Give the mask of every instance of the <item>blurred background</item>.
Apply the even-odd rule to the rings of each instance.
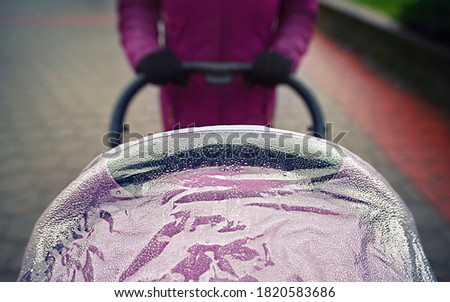
[[[402,197],[414,215],[425,251],[439,280],[450,281],[450,215],[449,162],[447,155],[450,145],[449,99],[450,61],[450,1],[444,0],[320,0],[321,11],[315,36],[297,74],[314,92],[323,107],[327,122],[331,123],[330,139],[336,138],[340,132],[348,132],[340,143],[373,165],[391,184]],[[107,149],[102,143],[113,107],[121,90],[134,76],[119,45],[116,27],[115,0],[0,0],[0,257],[0,281],[15,281],[18,275],[24,251],[35,222],[48,205],[80,172],[94,157]],[[131,132],[150,133],[162,131],[156,88],[148,87],[134,102],[127,116]],[[310,123],[303,104],[288,90],[281,87],[278,91],[279,102],[276,113],[275,127],[304,133]]]

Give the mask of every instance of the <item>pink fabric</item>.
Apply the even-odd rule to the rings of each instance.
[[[267,49],[284,54],[291,60],[295,69],[306,50],[313,28],[317,11],[317,0],[260,0],[256,3],[252,0],[191,0],[187,1],[167,0],[118,0],[118,8],[120,20],[119,27],[123,46],[132,66],[136,67],[138,61],[147,54],[159,49],[157,23],[161,19],[166,27],[165,46],[171,50],[183,61],[252,62],[262,50]],[[227,86],[213,86],[206,84],[201,76],[193,75],[186,87],[165,84],[161,91],[162,107],[165,129],[170,129],[179,122],[181,127],[223,124],[266,124],[271,122],[274,105],[274,89],[259,87],[249,88],[245,86],[241,77],[236,77],[232,84]]]

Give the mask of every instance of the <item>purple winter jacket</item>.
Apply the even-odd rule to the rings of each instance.
[[[301,57],[305,52],[313,31],[317,10],[317,0],[187,0],[118,0],[119,26],[122,44],[132,66],[136,67],[138,61],[144,56],[165,47],[173,51],[181,61],[252,62],[261,51],[267,50],[275,51],[289,57],[295,69]],[[161,90],[161,104],[165,130],[171,130],[177,123],[181,127],[226,124],[256,124],[263,125],[271,123],[274,108],[275,90],[270,88],[256,87],[250,88],[246,86],[241,76],[237,76],[229,86],[214,86],[206,83],[201,75],[191,75],[188,86],[164,85]],[[157,23],[161,19],[165,27],[165,39],[159,38]]]

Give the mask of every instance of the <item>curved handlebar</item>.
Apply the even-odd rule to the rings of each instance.
[[[112,149],[122,143],[124,129],[123,124],[127,108],[134,96],[148,83],[146,79],[143,75],[138,75],[126,88],[120,97],[114,110],[110,126],[108,142]],[[231,63],[208,62],[186,62],[182,64],[184,70],[190,73],[204,73],[206,76],[213,75],[210,82],[214,84],[221,84],[228,83],[227,77],[235,73],[242,73],[251,70],[252,66],[250,63],[230,62]],[[325,138],[325,124],[322,112],[318,103],[309,89],[291,74],[285,84],[295,91],[297,95],[301,97],[304,101],[312,118],[313,124],[308,130],[312,130],[315,137]],[[218,79],[213,77],[218,75]],[[222,80],[224,76],[226,80]]]
[[[221,74],[240,73],[250,71],[252,67],[252,63],[230,62],[223,63],[219,62],[182,62],[182,68],[188,72],[199,73],[214,73]]]

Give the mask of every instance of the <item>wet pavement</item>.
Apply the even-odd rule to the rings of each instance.
[[[101,139],[108,126],[110,114],[120,90],[133,76],[120,48],[115,26],[114,1],[103,0],[89,1],[55,1],[45,0],[33,3],[22,0],[1,0],[0,11],[0,136],[2,143],[0,149],[0,281],[12,281],[16,279],[27,240],[37,219],[47,206],[78,174],[94,157],[106,149]],[[435,272],[441,280],[450,280],[450,217],[448,179],[449,163],[445,156],[450,140],[448,119],[424,99],[395,83],[391,83],[370,69],[361,58],[338,46],[321,34],[317,33],[299,75],[314,91],[320,100],[335,137],[341,131],[349,132],[340,143],[370,163],[385,177],[403,198],[415,217],[423,245]],[[128,116],[132,132],[149,133],[161,131],[156,88],[147,88],[135,101]],[[307,128],[308,120],[303,107],[291,92],[283,88],[279,90],[279,104],[274,125],[279,128],[301,132]]]

